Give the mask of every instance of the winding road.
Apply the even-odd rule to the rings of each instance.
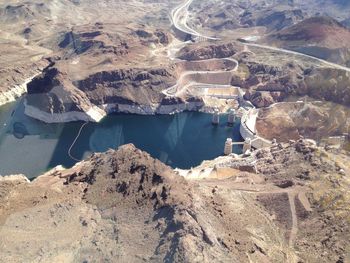
[[[189,88],[193,87],[204,88],[210,85],[217,87],[226,88],[231,84],[229,82],[224,84],[222,82],[217,84],[213,81],[209,82],[202,82],[195,81],[196,77],[198,80],[198,75],[214,75],[227,74],[228,71],[186,71],[182,72],[175,85],[162,92],[169,97],[177,97],[185,93]],[[189,34],[193,37],[199,37],[211,40],[219,40],[216,38],[206,36],[189,27],[187,21],[189,14],[188,8],[194,0],[186,0],[180,5],[172,10],[171,15],[174,27],[185,34]],[[350,72],[350,68],[315,57],[298,52],[275,47],[268,46],[244,41],[244,50],[247,50],[247,46],[265,49],[296,56],[300,56],[308,59],[316,61],[328,67],[349,72]],[[170,49],[167,53],[173,56],[168,58],[175,60],[176,51]],[[231,73],[238,70],[239,64],[237,60],[230,58],[226,58],[236,62],[236,67],[230,71]],[[204,63],[211,60],[200,60]],[[192,75],[194,79],[190,79]],[[189,43],[187,41],[183,44]]]
[[[221,74],[225,72],[231,73],[237,71],[239,64],[237,60],[230,58],[223,58],[237,64],[233,69],[226,71],[221,70],[213,71],[184,71],[178,79],[176,84],[163,92],[168,96],[176,96],[180,95],[190,87],[196,86],[201,87],[215,86],[224,87],[230,87],[230,82],[228,85],[209,83],[200,83],[189,80],[186,84],[186,78],[198,74]],[[269,191],[265,193],[270,194],[274,192],[282,192],[288,194],[289,206],[291,210],[292,224],[290,231],[289,242],[289,246],[293,247],[298,231],[298,219],[296,209],[295,199],[298,194],[299,199],[304,207],[307,211],[312,211],[307,199],[302,191],[298,191],[294,189],[290,190],[281,190]],[[219,40],[216,38],[206,36],[199,33],[187,25],[187,21],[189,14],[188,9],[193,0],[188,0],[174,9],[172,12],[172,22],[176,29],[186,34],[196,37],[200,37],[211,40]],[[244,42],[245,51],[247,46],[255,47],[293,55],[304,57],[321,63],[329,67],[350,72],[350,68],[315,57],[294,51],[258,44],[254,43]],[[248,191],[252,191],[252,189],[237,189],[235,190]],[[202,63],[210,61],[210,59],[207,60],[201,60]],[[175,56],[175,52],[167,52],[169,53]]]
[[[233,62],[235,65],[233,69],[227,70],[200,71],[184,71],[180,76],[177,81],[175,85],[163,91],[164,94],[171,97],[179,96],[185,92],[189,88],[194,86],[201,87],[206,87],[210,86],[224,88],[231,87],[230,83],[225,84],[221,84],[201,82],[191,81],[190,79],[186,84],[186,78],[190,78],[192,75],[194,78],[198,75],[206,76],[212,75],[229,74],[238,70],[239,64],[237,60],[230,58],[219,59],[213,58],[215,59],[211,59],[196,61],[190,61],[193,62],[203,62],[203,63],[221,60],[221,61],[225,61]]]
[[[239,62],[232,58],[225,58],[223,59],[210,59],[190,62],[201,62],[206,63],[215,60],[228,60],[235,63],[235,67],[231,70],[195,71],[184,71],[180,76],[177,81],[175,85],[163,91],[163,95],[164,94],[170,97],[176,97],[183,94],[188,88],[193,87],[207,87],[210,85],[217,87],[224,88],[231,87],[230,83],[224,84],[207,83],[205,82],[188,81],[186,84],[183,83],[185,79],[191,76],[202,75],[211,75],[226,74],[232,72],[237,71],[239,66]],[[220,40],[214,37],[206,36],[189,27],[187,24],[189,14],[188,10],[193,0],[188,0],[176,7],[171,11],[171,19],[173,24],[175,28],[185,34],[189,34],[193,37],[202,38],[209,40]],[[167,52],[170,59],[173,60],[175,59],[175,51],[171,49]]]
[[[204,35],[189,27],[187,23],[189,12],[188,10],[193,0],[187,0],[179,6],[174,8],[171,13],[172,22],[175,28],[183,33],[191,35],[195,37],[198,37],[210,40],[219,40],[219,38],[212,37]],[[288,54],[300,56],[317,61],[328,66],[329,67],[350,72],[350,68],[318,58],[313,56],[302,53],[295,51],[265,45],[253,43],[245,42],[244,45],[249,46],[256,47],[269,50],[280,52]]]
[[[189,13],[188,11],[189,7],[193,1],[194,0],[188,0],[181,4],[181,5],[174,8],[171,13],[172,22],[175,28],[180,31],[186,34],[188,34],[192,36],[206,39],[211,40],[218,40],[218,38],[211,37],[203,35],[188,26],[187,23]]]

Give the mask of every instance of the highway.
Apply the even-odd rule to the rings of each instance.
[[[171,13],[172,21],[174,27],[180,31],[190,35],[196,37],[202,38],[210,40],[218,40],[218,38],[211,37],[203,35],[188,26],[187,23],[189,13],[188,10],[189,7],[193,1],[194,0],[188,0],[179,6],[174,8]]]
[[[248,46],[256,47],[260,48],[274,51],[303,57],[317,61],[328,66],[329,67],[334,68],[345,71],[350,72],[350,68],[334,63],[318,58],[313,56],[298,52],[290,50],[286,50],[286,49],[269,46],[264,45],[260,44],[252,43],[247,42],[249,43],[244,42],[245,45]]]
[[[184,81],[186,77],[197,74],[221,74],[224,72],[233,72],[237,71],[239,64],[237,60],[230,58],[224,58],[232,61],[236,63],[236,65],[232,70],[226,71],[185,71],[178,79],[176,84],[165,91],[164,94],[171,96],[177,96],[184,92],[188,88],[192,86],[204,87],[211,86],[218,86],[227,87],[231,85],[220,85],[190,81],[184,85]],[[188,27],[187,23],[188,15],[188,9],[193,0],[188,0],[176,8],[172,12],[172,20],[174,25],[178,30],[196,37],[201,37],[213,40],[218,40],[217,38],[207,37]],[[293,55],[300,56],[317,61],[329,67],[350,72],[350,68],[334,63],[329,62],[309,55],[289,50],[253,43],[244,43],[245,46],[255,47]],[[290,231],[289,244],[292,248],[294,244],[298,231],[298,219],[296,213],[296,209],[294,200],[296,195],[300,195],[300,192],[295,192],[295,188],[291,190],[278,190],[278,192],[288,192],[288,198],[289,206],[291,210],[292,224]],[[255,126],[255,122],[259,112],[256,111],[250,121],[249,128],[247,121],[248,120],[242,121],[243,127],[250,131],[250,127]],[[252,132],[252,137],[256,139],[263,139],[258,136]],[[301,200],[302,204],[308,211],[309,203],[305,205],[302,199]],[[243,118],[244,119],[248,117],[249,110]],[[201,60],[207,62],[211,60]],[[272,193],[272,191],[268,191],[267,193]],[[255,109],[250,110],[255,111]]]
[[[170,97],[176,97],[182,95],[188,88],[193,87],[206,87],[209,85],[225,87],[231,83],[227,83],[227,85],[223,85],[212,83],[199,83],[185,78],[190,78],[191,75],[202,74],[224,74],[224,72],[233,72],[238,70],[239,64],[237,60],[230,58],[224,58],[234,61],[236,64],[235,68],[229,71],[225,71],[221,70],[217,71],[184,71],[180,76],[177,81],[175,85],[162,92],[166,95]],[[188,9],[191,4],[194,0],[188,0],[183,3],[177,7],[173,9],[172,14],[172,20],[173,24],[176,28],[184,33],[189,34],[196,37],[200,37],[213,40],[218,40],[218,39],[210,37],[205,36],[192,29],[187,25],[187,21],[189,14]],[[298,52],[275,47],[268,46],[249,42],[244,42],[245,50],[247,46],[260,48],[274,51],[292,55],[296,56],[300,56],[311,60],[316,61],[328,67],[346,71],[346,72],[350,72],[350,68],[334,63],[315,57]],[[247,123],[243,122],[242,128],[248,129]],[[174,60],[175,56],[175,52],[168,52],[168,54],[172,54]],[[253,134],[253,138],[259,139],[259,135]],[[204,62],[208,62],[210,60],[201,60]],[[254,123],[256,118],[254,118]]]
[[[213,71],[184,71],[180,76],[177,81],[175,85],[163,91],[163,95],[164,94],[170,97],[176,97],[182,94],[189,88],[195,86],[199,87],[204,86],[214,85],[217,87],[227,87],[231,85],[228,83],[223,85],[219,84],[207,83],[201,83],[193,81],[190,81],[184,85],[184,81],[186,77],[193,75],[200,74],[204,75],[213,74],[222,74],[237,71],[239,64],[237,60],[230,58],[224,58],[225,60],[229,60],[235,63],[237,65],[231,70],[227,71],[223,70]],[[187,24],[188,16],[189,14],[188,9],[191,4],[194,0],[188,0],[180,5],[174,8],[171,12],[172,23],[176,29],[184,33],[195,37],[202,38],[210,40],[219,40],[219,39],[203,35],[191,28]],[[175,60],[175,52],[179,50],[174,48],[168,51],[168,55],[171,60]],[[200,61],[204,63],[213,60],[219,60],[217,59],[209,59]]]
[[[177,7],[172,10],[171,14],[173,25],[179,30],[185,33],[193,36],[210,40],[220,40],[217,38],[206,36],[196,31],[188,26],[187,22],[189,14],[188,9],[191,4],[194,0],[188,0],[183,3]],[[313,56],[298,52],[281,48],[274,47],[260,44],[245,42],[244,45],[249,46],[256,47],[284,53],[294,55],[301,56],[310,59],[315,60],[329,67],[350,72],[350,68],[318,58]]]

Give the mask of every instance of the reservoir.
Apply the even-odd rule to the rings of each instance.
[[[111,148],[115,149],[122,144],[132,143],[137,147],[172,167],[186,169],[199,165],[204,160],[210,160],[222,155],[226,138],[230,137],[235,141],[242,141],[239,131],[239,119],[232,128],[226,125],[227,116],[221,116],[220,125],[216,126],[211,125],[212,114],[193,112],[184,112],[173,115],[158,115],[150,116],[119,114],[109,115],[99,123],[89,123],[83,127],[80,135],[71,149],[70,154],[75,159],[84,159],[94,152],[103,152]],[[72,159],[68,154],[69,150],[84,122],[77,122],[57,124],[46,124],[26,116],[24,112],[24,107],[22,101],[11,103],[0,107],[0,175],[19,174],[25,174],[28,178],[33,178],[58,165],[69,167],[73,166],[77,161]],[[240,146],[234,146],[234,152],[239,154],[242,150]]]

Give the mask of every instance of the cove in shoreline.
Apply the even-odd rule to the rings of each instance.
[[[71,155],[78,159],[84,159],[94,152],[101,152],[128,143],[132,143],[137,147],[149,153],[154,157],[174,168],[187,169],[198,165],[204,160],[210,160],[222,155],[226,138],[231,137],[235,141],[242,141],[239,130],[240,124],[238,119],[233,127],[228,127],[226,123],[227,117],[222,115],[220,126],[211,126],[211,114],[195,112],[183,112],[172,115],[156,115],[112,114],[107,116],[99,123],[90,123],[86,125],[71,151]],[[23,101],[17,102],[0,107],[0,174],[3,175],[23,173],[30,179],[58,165],[70,167],[77,163],[68,156],[68,150],[75,138],[83,122],[78,122],[47,124],[29,117],[25,115]],[[241,153],[241,146],[234,146],[234,153]]]

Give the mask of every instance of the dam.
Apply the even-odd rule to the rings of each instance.
[[[123,144],[132,143],[137,147],[170,166],[174,168],[188,169],[197,166],[204,160],[211,160],[223,154],[226,139],[231,137],[234,142],[242,141],[240,133],[240,121],[236,120],[231,127],[224,121],[213,127],[211,114],[196,112],[185,112],[173,115],[137,115],[115,114],[107,116],[99,123],[89,123],[84,126],[78,138],[76,138],[84,122],[77,122],[54,124],[47,124],[28,117],[24,113],[24,106],[22,101],[17,102],[0,107],[0,175],[17,174],[24,174],[28,177],[32,178],[58,165],[66,167],[71,167],[79,160],[86,158],[94,152],[103,152],[111,148],[114,149]],[[243,148],[239,145],[233,147],[234,153],[241,153]]]

